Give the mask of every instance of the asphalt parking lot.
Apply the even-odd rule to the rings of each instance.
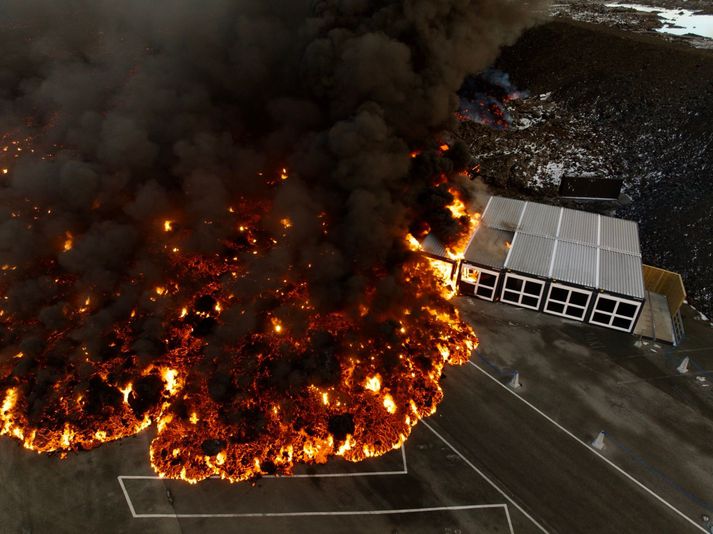
[[[403,450],[358,465],[335,460],[323,466],[301,467],[294,478],[264,478],[251,485],[212,480],[196,485],[156,479],[146,456],[151,432],[62,460],[25,451],[9,439],[0,439],[0,533],[143,532],[172,533],[253,532],[506,533],[705,532],[702,514],[713,515],[713,457],[708,446],[713,427],[705,412],[707,389],[695,378],[706,370],[685,377],[655,378],[667,374],[667,360],[694,353],[696,365],[707,365],[703,350],[709,326],[697,321],[686,343],[676,349],[636,344],[635,338],[498,304],[462,299],[458,304],[479,332],[482,346],[469,365],[448,369],[443,383],[446,396],[437,414],[418,426]],[[598,454],[588,444],[600,430],[606,430],[605,448]],[[523,387],[515,392],[506,385],[513,371],[518,369]]]

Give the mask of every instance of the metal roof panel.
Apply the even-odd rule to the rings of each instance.
[[[543,277],[548,277],[555,243],[554,239],[545,237],[532,235],[518,232],[515,237],[508,257],[505,263],[505,267],[516,271]]]
[[[501,230],[490,228],[481,224],[477,229],[465,253],[464,258],[466,261],[498,269],[503,268],[509,250],[506,243],[513,241],[514,233],[509,231]]]
[[[643,299],[645,294],[641,258],[635,255],[604,249],[600,249],[600,271],[599,288],[603,290],[639,299]]]
[[[472,239],[465,256],[465,260],[499,269],[506,268],[524,273],[587,287],[591,287],[639,299],[644,299],[644,289],[638,226],[635,222],[596,215],[592,213],[494,196],[490,199],[479,227]],[[505,241],[512,241],[512,248],[508,253]]]
[[[512,199],[501,197],[493,196],[490,200],[481,220],[481,224],[500,230],[513,231],[517,230],[521,215],[526,203],[520,200]]]
[[[638,228],[638,224],[636,222],[608,217],[601,217],[601,237],[600,244],[601,248],[624,253],[641,256]]]
[[[560,228],[559,239],[596,247],[598,243],[598,215],[593,213],[568,209],[563,209],[562,222]]]
[[[518,231],[534,235],[553,238],[557,236],[560,214],[562,209],[559,207],[543,204],[528,202],[526,206],[518,228]]]
[[[560,240],[558,241],[552,266],[551,278],[557,281],[565,282],[587,287],[593,288],[597,287],[597,248],[584,245]]]

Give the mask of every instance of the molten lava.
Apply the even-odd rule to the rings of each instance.
[[[88,287],[78,295],[71,276],[51,263],[57,301],[75,302],[74,309],[62,309],[64,321],[36,355],[26,357],[17,347],[35,325],[14,320],[11,311],[0,309],[0,322],[15,342],[5,347],[0,366],[0,433],[15,438],[32,451],[64,453],[95,448],[100,444],[136,434],[155,423],[157,433],[150,446],[151,464],[160,476],[195,482],[213,476],[239,482],[267,474],[291,474],[297,463],[322,463],[335,454],[356,462],[400,447],[420,419],[434,413],[443,395],[439,383],[444,365],[465,363],[478,342],[448,300],[453,293],[443,285],[453,271],[449,262],[448,275],[431,260],[406,250],[398,272],[411,293],[408,306],[396,312],[380,312],[369,288],[357,311],[320,311],[310,300],[310,285],[300,278],[282,280],[279,288],[258,296],[262,304],[252,331],[240,336],[222,335],[222,351],[207,350],[207,338],[220,329],[224,317],[242,314],[256,302],[245,301],[226,281],[250,280],[251,256],[268,254],[296,225],[289,219],[280,219],[278,225],[267,224],[267,207],[247,202],[238,202],[223,215],[232,218],[235,236],[225,239],[223,254],[185,254],[173,239],[185,231],[171,219],[157,221],[155,250],[172,268],[162,283],[146,291],[145,298],[159,315],[165,337],[157,339],[151,356],[138,354],[134,346],[138,325],[144,324],[149,310],[125,309],[107,332],[103,346],[80,346],[68,335],[97,311],[98,302],[120,295],[102,295]],[[453,189],[454,202],[447,209],[471,231],[478,218],[468,216],[464,199]],[[65,231],[60,254],[70,254],[82,236]],[[13,265],[0,270],[1,290],[8,291],[12,281]],[[449,254],[459,257],[465,244],[450,243]],[[275,188],[289,177],[286,169],[281,170]],[[330,227],[325,217],[323,233]]]

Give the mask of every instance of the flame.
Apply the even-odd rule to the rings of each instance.
[[[467,246],[471,236],[480,223],[481,213],[475,213],[471,215],[464,201],[461,197],[461,193],[454,188],[449,188],[449,192],[453,195],[454,199],[452,203],[447,207],[454,218],[466,221],[466,231],[462,233],[462,238],[447,248],[447,252],[450,258],[456,261],[462,260]]]
[[[378,393],[381,388],[381,378],[378,374],[371,377],[367,378],[364,388],[373,392]]]
[[[2,434],[7,434],[12,427],[12,415],[11,413],[17,401],[17,391],[15,388],[11,388],[6,391],[2,406],[0,409],[0,416],[3,422]]]
[[[129,383],[125,388],[119,390],[122,394],[123,398],[123,402],[127,405],[129,400],[129,396],[131,393],[133,388],[133,384]]]
[[[73,235],[68,231],[66,232],[65,233],[65,240],[63,246],[63,251],[66,252],[70,251],[73,247]]]
[[[393,398],[390,394],[385,394],[383,398],[383,405],[387,411],[387,412],[391,414],[395,414],[397,410],[397,406]]]
[[[510,241],[506,241],[505,243],[505,247],[508,249],[511,249],[512,247],[512,243]]]
[[[408,246],[410,250],[414,251],[418,251],[422,250],[422,246],[421,245],[415,237],[410,234],[408,234],[406,240]]]
[[[165,383],[165,389],[170,395],[174,395],[182,386],[181,382],[178,379],[178,371],[174,369],[163,369],[161,375]]]
[[[156,239],[155,253],[164,255],[171,268],[139,295],[148,303],[127,305],[125,317],[117,319],[110,332],[111,342],[100,348],[90,344],[76,348],[106,404],[92,411],[93,395],[77,388],[77,372],[71,368],[59,377],[38,420],[32,412],[31,380],[16,380],[4,367],[0,379],[0,433],[18,439],[26,448],[41,452],[86,450],[139,432],[154,424],[156,433],[149,448],[150,462],[158,476],[194,482],[216,475],[232,481],[250,480],[270,472],[288,476],[299,463],[323,463],[336,454],[354,462],[383,454],[402,445],[420,419],[434,412],[443,395],[440,384],[444,365],[464,363],[477,343],[475,335],[449,302],[442,280],[452,275],[453,265],[409,253],[398,275],[414,293],[405,309],[392,309],[383,319],[373,317],[383,313],[370,287],[355,305],[357,318],[344,311],[319,311],[307,282],[296,280],[296,268],[273,280],[276,289],[266,290],[261,302],[270,303],[256,314],[231,283],[247,281],[251,266],[244,257],[269,253],[293,223],[268,221],[269,206],[256,206],[234,200],[224,214],[230,227],[240,232],[234,243],[226,240],[227,254],[201,255],[165,242],[176,237],[156,231],[146,239]],[[74,304],[67,312],[75,327],[89,321],[92,313],[123,295],[89,287],[76,288],[70,276],[52,273],[58,291]],[[155,343],[156,353],[137,355],[135,336],[149,313],[166,326]],[[235,340],[229,326],[244,314],[263,326]],[[477,217],[468,217],[465,200],[455,190],[452,214],[463,214],[461,224],[477,224]],[[16,324],[10,312],[0,309],[0,323],[21,338],[23,324]],[[225,346],[220,356],[207,350],[206,336],[220,337]],[[46,354],[64,349],[62,331],[47,340]],[[291,381],[296,375],[320,377],[307,387]],[[22,363],[19,348],[8,347],[6,353],[18,355],[6,367]],[[421,246],[412,235],[405,238],[410,250],[421,251]],[[325,338],[335,346],[323,350],[316,340]],[[275,376],[287,369],[282,385],[275,387]],[[141,276],[135,269],[129,279],[131,287]],[[164,231],[174,231],[173,221],[164,221]],[[323,215],[323,231],[329,231],[329,216]],[[449,249],[457,257],[461,250],[458,242]],[[44,352],[37,360],[39,366],[46,364]]]
[[[459,219],[463,217],[468,217],[468,210],[465,204],[457,190],[451,188],[449,191],[454,197],[452,203],[445,207],[451,212],[454,219]]]
[[[175,221],[169,220],[164,220],[163,225],[164,232],[169,232],[173,231],[174,227],[173,226],[175,223]]]

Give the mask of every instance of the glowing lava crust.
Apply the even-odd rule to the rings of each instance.
[[[157,433],[150,446],[151,464],[160,476],[195,482],[215,475],[231,481],[249,480],[265,474],[290,474],[297,463],[322,463],[335,454],[353,462],[383,454],[403,444],[418,421],[434,412],[443,395],[439,383],[444,365],[465,363],[478,342],[472,330],[459,319],[437,263],[404,248],[406,258],[401,267],[404,285],[412,291],[408,308],[382,317],[371,311],[369,292],[356,312],[319,312],[310,300],[306,281],[282,280],[279,289],[259,298],[271,304],[252,311],[259,318],[250,333],[224,337],[219,351],[205,342],[227,315],[244,314],[254,303],[244,301],[239,294],[227,291],[233,281],[250,278],[250,256],[266,254],[293,229],[290,220],[283,220],[279,232],[268,230],[263,222],[266,209],[248,203],[230,209],[226,216],[234,219],[235,236],[224,243],[224,253],[207,256],[184,254],[176,245],[182,229],[172,220],[161,221],[156,253],[165,256],[172,270],[165,283],[143,296],[165,314],[160,324],[166,337],[157,341],[150,357],[138,355],[133,345],[138,325],[145,325],[150,310],[125,309],[123,321],[113,321],[108,341],[101,347],[76,346],[69,333],[94,312],[95,294],[77,294],[68,274],[51,279],[58,300],[76,302],[74,309],[64,309],[65,327],[55,332],[37,355],[27,356],[17,348],[25,330],[31,331],[32,324],[16,324],[10,312],[0,311],[1,326],[16,333],[17,344],[4,347],[0,372],[0,432],[21,441],[26,448],[45,453],[86,450],[137,433],[155,423]],[[455,198],[452,209],[455,216],[468,218],[462,200]],[[70,253],[75,238],[67,231],[59,253]],[[12,273],[13,266],[5,265],[2,274]]]

